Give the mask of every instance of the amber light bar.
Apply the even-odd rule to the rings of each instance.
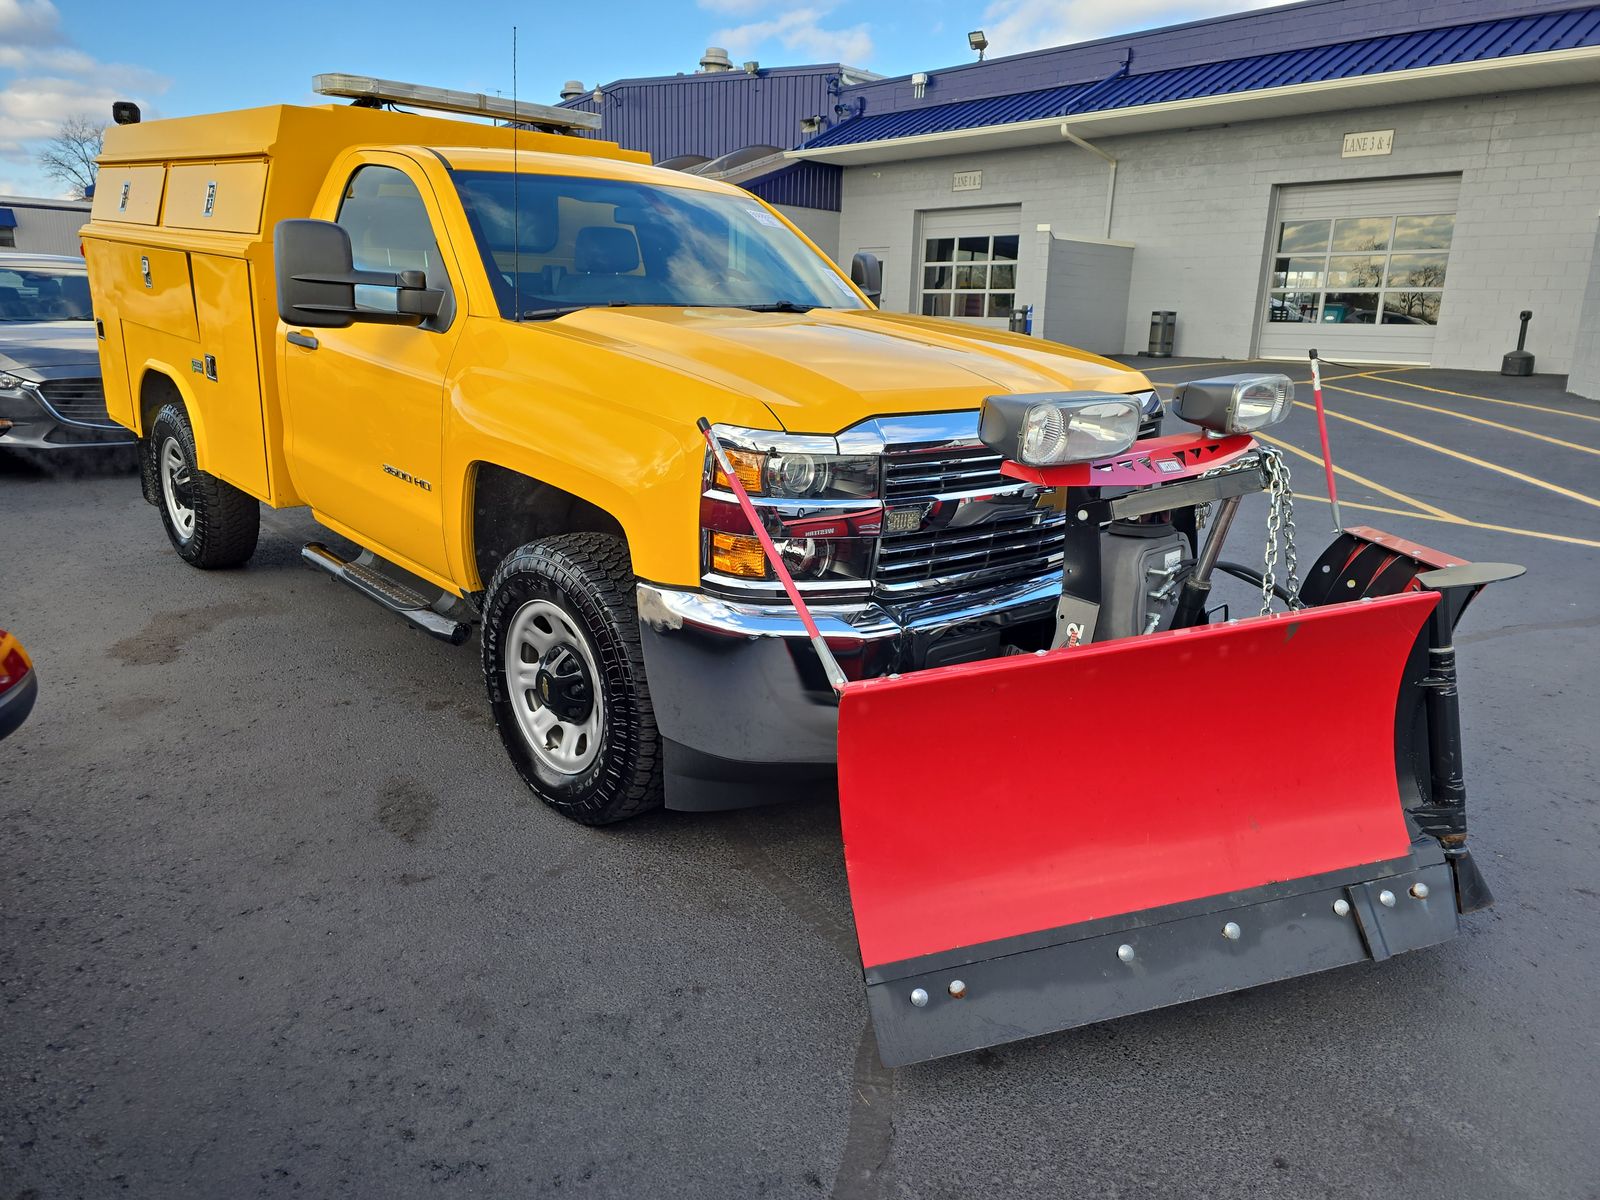
[[[542,128],[566,130],[598,130],[602,126],[599,114],[466,92],[350,74],[329,73],[313,76],[312,87],[316,94],[371,102],[399,104],[433,111],[513,121]]]

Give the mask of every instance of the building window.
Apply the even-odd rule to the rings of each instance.
[[[928,238],[924,242],[921,311],[923,315],[971,318],[1008,318],[1014,306],[1019,236],[1013,233]]]
[[[1454,221],[1453,214],[1300,220],[1281,223],[1271,270],[1268,316],[1269,321],[1433,326],[1438,320]]]
[[[15,248],[15,229],[12,227],[0,227],[0,248]]]

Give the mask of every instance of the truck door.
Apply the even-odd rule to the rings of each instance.
[[[321,520],[401,565],[441,576],[447,572],[442,519],[442,439],[446,374],[462,322],[449,299],[442,317],[419,326],[359,321],[343,329],[286,329],[283,353],[285,397],[289,408],[293,473],[297,487]],[[336,220],[350,233],[355,268],[378,271],[422,270],[429,288],[443,288],[454,298],[463,294],[442,255],[432,191],[408,161],[396,155],[375,154],[352,172],[340,198]],[[394,309],[394,292],[358,286],[357,306]]]

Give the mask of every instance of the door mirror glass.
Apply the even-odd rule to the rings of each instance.
[[[850,274],[852,282],[875,304],[880,303],[882,291],[882,264],[875,255],[865,252],[857,252],[853,257]]]

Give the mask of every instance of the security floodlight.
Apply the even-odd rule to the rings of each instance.
[[[814,135],[820,131],[824,123],[824,118],[819,115],[803,117],[800,123],[802,132],[807,136]]]
[[[978,52],[979,61],[983,61],[983,55],[989,44],[983,30],[975,30],[968,33],[969,47]]]

